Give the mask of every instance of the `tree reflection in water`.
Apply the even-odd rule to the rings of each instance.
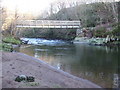
[[[42,60],[48,63],[58,69],[60,69],[67,72],[77,76],[80,77],[90,80],[98,84],[103,87],[108,88],[114,87],[118,87],[118,60],[120,53],[120,48],[118,47],[110,48],[112,47],[98,46],[92,46],[84,44],[69,44],[65,45],[66,44],[62,45],[55,46],[41,45],[36,45],[29,47],[24,48],[20,48],[19,51],[29,55],[33,56]]]

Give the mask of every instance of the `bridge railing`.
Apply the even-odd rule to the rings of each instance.
[[[64,21],[50,20],[20,20],[22,21],[18,21],[17,24],[17,25],[21,26],[19,25],[24,26],[80,26],[80,21]]]

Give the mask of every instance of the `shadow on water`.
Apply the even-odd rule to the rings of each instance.
[[[119,47],[115,47],[111,48],[112,47],[98,46],[92,46],[85,44],[71,44],[66,43],[59,45],[35,45],[27,46],[29,45],[23,46],[22,46],[17,50],[19,51],[42,60],[53,66],[58,69],[60,69],[67,72],[77,76],[83,78],[87,79],[103,87],[108,88],[114,87],[118,87],[118,60],[120,53],[120,49]]]

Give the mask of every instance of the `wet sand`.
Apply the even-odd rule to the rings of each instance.
[[[101,87],[87,80],[80,78],[77,77],[60,70],[58,70],[44,62],[33,57],[26,55],[22,53],[18,53],[14,52],[13,53],[7,52],[2,52],[2,87],[5,88],[99,88]],[[16,82],[15,79],[18,75],[22,75],[33,76],[35,77],[35,81],[34,83],[26,82]],[[36,83],[38,85],[33,85]]]

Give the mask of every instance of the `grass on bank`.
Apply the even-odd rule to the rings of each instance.
[[[12,36],[3,36],[2,43],[0,43],[0,51],[5,51],[12,52],[13,50],[13,45],[19,45],[23,43],[18,39]]]
[[[12,52],[13,50],[13,48],[11,44],[5,43],[0,43],[0,51],[5,51]]]
[[[4,37],[2,41],[5,43],[7,43],[19,45],[21,44],[21,41],[20,40],[15,38],[16,37],[8,36],[6,37]]]

